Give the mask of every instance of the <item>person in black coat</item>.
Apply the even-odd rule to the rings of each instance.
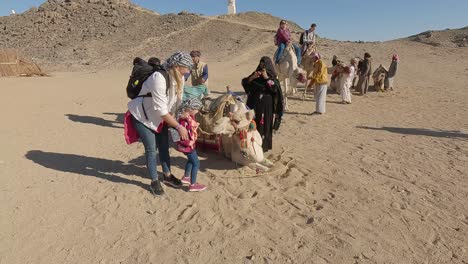
[[[262,137],[263,141],[262,147],[264,152],[272,149],[272,138],[273,130],[278,130],[283,112],[283,97],[280,84],[277,77],[272,61],[269,57],[262,57],[256,70],[246,78],[242,79],[242,85],[245,91],[248,96],[246,106],[255,111],[255,120],[257,127],[257,129]]]

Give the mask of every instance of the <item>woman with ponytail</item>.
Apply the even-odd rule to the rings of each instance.
[[[168,79],[159,71],[154,72],[144,83],[138,97],[129,102],[128,107],[133,124],[145,148],[146,164],[148,172],[152,180],[150,187],[151,192],[155,195],[160,195],[165,194],[160,182],[176,187],[182,187],[182,182],[171,173],[171,165],[169,153],[169,136],[168,129],[171,127],[177,130],[182,140],[186,140],[188,136],[187,130],[177,122],[174,116],[182,100],[184,82],[183,78],[184,74],[189,73],[193,66],[193,62],[189,53],[185,52],[177,52],[168,58],[162,67],[168,72]],[[157,169],[156,149],[158,149],[160,162],[162,167],[163,175],[158,176]],[[170,85],[165,85],[168,80]]]

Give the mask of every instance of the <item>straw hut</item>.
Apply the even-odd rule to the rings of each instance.
[[[41,71],[39,66],[34,63],[30,62],[19,57],[17,51],[12,49],[0,49],[0,77],[19,76],[44,76],[48,75]]]

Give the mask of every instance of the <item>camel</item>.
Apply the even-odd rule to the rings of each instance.
[[[222,148],[223,154],[237,164],[250,167],[254,169],[259,169],[263,171],[268,171],[273,164],[264,157],[262,146],[262,139],[254,124],[254,110],[248,110],[246,106],[240,98],[235,98],[230,94],[225,94],[212,102],[207,108],[209,112],[204,114],[202,113],[200,129],[202,133],[207,133],[206,130],[213,134],[221,135]]]
[[[308,86],[310,82],[310,78],[312,77],[313,68],[314,64],[313,60],[313,56],[316,51],[316,46],[314,45],[309,45],[306,51],[303,53],[301,65],[302,65],[303,69],[306,73],[306,78],[305,87],[303,95],[303,100],[306,96]]]
[[[215,124],[214,129],[215,132],[221,135],[223,146],[223,154],[228,158],[238,165],[247,166],[254,169],[260,169],[263,171],[267,171],[272,164],[265,158],[262,148],[262,140],[261,136],[254,126],[251,124],[254,115],[252,110],[247,110],[247,112],[239,111],[235,113],[230,117],[223,117]]]
[[[279,63],[280,64],[276,64],[276,69],[278,76],[279,81],[280,81],[283,93],[284,109],[288,111],[287,97],[290,93],[289,92],[289,87],[292,87],[291,93],[295,94],[297,90],[297,85],[298,81],[304,81],[304,71],[298,67],[297,62],[297,58],[294,49],[290,43],[285,49],[282,57]]]
[[[388,72],[388,71],[384,66],[380,65],[373,73],[372,78],[373,76],[374,86],[375,90],[378,92],[384,92],[384,81]]]

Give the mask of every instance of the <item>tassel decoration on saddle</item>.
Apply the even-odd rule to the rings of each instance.
[[[254,137],[251,137],[251,144],[255,155],[257,156],[257,155],[254,143],[255,143],[255,141]]]
[[[247,131],[245,130],[240,130],[239,133],[240,145],[241,149],[246,149],[248,148],[247,139]]]
[[[255,121],[253,119],[249,125],[249,129],[248,130],[249,132],[257,130],[257,126]]]

